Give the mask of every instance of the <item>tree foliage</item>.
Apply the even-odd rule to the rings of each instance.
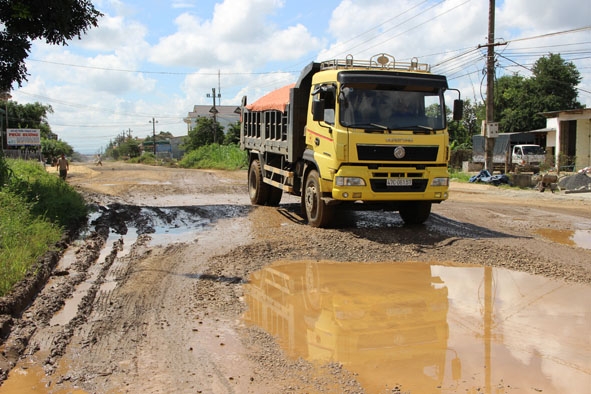
[[[185,151],[189,152],[203,146],[224,141],[224,131],[220,124],[209,117],[200,117],[197,121],[196,126],[188,132],[188,136],[183,147]]]
[[[8,128],[25,128],[40,129],[41,137],[44,138],[50,138],[52,135],[51,129],[46,116],[53,113],[53,108],[49,105],[44,105],[38,102],[23,104],[19,104],[14,101],[8,101],[6,105],[8,112]]]
[[[23,129],[39,129],[41,138],[41,150],[43,157],[50,158],[56,157],[62,154],[70,156],[74,153],[73,148],[66,142],[56,139],[47,120],[47,115],[53,113],[53,109],[50,105],[46,105],[36,102],[34,103],[20,104],[14,101],[8,101],[6,105],[8,120],[8,128]]]
[[[128,138],[128,139],[120,144],[119,148],[119,152],[120,156],[123,156],[131,158],[138,157],[141,155],[141,151],[140,144],[137,140],[132,138]]]
[[[485,120],[485,105],[479,101],[474,103],[468,99],[464,103],[464,115],[462,120],[457,122],[451,120],[451,115],[448,119],[448,128],[450,135],[450,139],[452,150],[457,149],[469,149],[472,145],[472,136],[481,132],[481,123],[484,118]],[[450,115],[450,110],[446,112]]]
[[[42,155],[46,158],[55,158],[63,154],[69,157],[71,157],[74,152],[73,148],[66,142],[59,140],[42,138],[41,141]]]
[[[545,118],[539,114],[543,112],[582,108],[581,104],[577,100],[577,93],[576,86],[581,82],[581,76],[575,65],[562,59],[559,54],[550,54],[549,56],[538,59],[532,69],[533,77],[527,78],[519,75],[505,76],[499,78],[495,88],[495,120],[499,122],[502,132],[512,132],[533,130],[545,127]]]
[[[174,137],[172,133],[170,132],[165,132],[161,131],[157,134],[153,135],[154,134],[147,135],[145,139],[143,140],[146,142],[152,142],[155,140],[156,142],[161,141],[165,141],[170,139]]]
[[[225,133],[224,141],[224,145],[237,144],[239,144],[240,138],[240,126],[241,128],[240,122],[238,122],[228,125],[226,135]]]
[[[98,20],[103,14],[96,10],[91,2],[87,0],[61,0],[43,1],[1,0],[0,8],[0,91],[9,91],[14,81],[21,87],[23,82],[27,80],[27,71],[25,62],[31,47],[31,41],[41,39],[52,45],[67,45],[67,41],[86,33],[90,28],[98,26]]]
[[[110,141],[106,148],[105,155],[106,157],[110,157],[116,160],[122,157],[127,157],[132,158],[139,157],[141,154],[140,142],[136,139],[129,136],[121,135],[116,137],[114,142]]]

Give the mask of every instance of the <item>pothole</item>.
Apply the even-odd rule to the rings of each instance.
[[[590,348],[588,328],[591,324],[591,288],[520,272],[488,267],[443,265],[420,263],[339,263],[327,261],[279,262],[251,275],[245,289],[248,310],[244,317],[245,321],[259,326],[278,338],[279,343],[291,357],[313,361],[341,363],[354,374],[368,393],[398,388],[402,392],[449,392],[509,390],[532,390],[543,392],[582,392],[588,387],[590,370],[588,359]]]

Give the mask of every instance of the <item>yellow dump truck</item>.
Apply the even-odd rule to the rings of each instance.
[[[388,54],[379,54],[368,60],[357,60],[351,57],[309,64],[301,73],[296,83],[274,91],[250,104],[243,97],[241,108],[242,119],[240,140],[241,148],[248,152],[249,161],[248,182],[250,201],[256,205],[278,205],[284,192],[301,197],[302,212],[310,226],[324,227],[331,225],[335,206],[349,203],[350,207],[377,207],[398,212],[406,224],[423,223],[429,216],[432,204],[447,200],[449,183],[448,164],[450,153],[444,92],[449,89],[445,76],[432,74],[429,66],[414,60],[401,64]],[[454,100],[453,120],[461,119],[462,101]]]

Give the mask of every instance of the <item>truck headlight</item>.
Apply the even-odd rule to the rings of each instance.
[[[336,186],[366,186],[366,184],[363,178],[355,177],[346,177],[338,176],[335,178],[335,182]]]
[[[443,178],[434,178],[431,184],[431,186],[449,186],[449,178],[445,177]]]

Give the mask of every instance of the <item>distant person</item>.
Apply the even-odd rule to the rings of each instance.
[[[101,166],[103,165],[102,162],[101,156],[99,153],[97,156],[97,160],[96,164],[97,166]]]
[[[64,180],[66,180],[68,169],[69,171],[69,163],[64,154],[62,154],[60,158],[57,160],[57,164],[56,165],[59,172],[59,176]]]

